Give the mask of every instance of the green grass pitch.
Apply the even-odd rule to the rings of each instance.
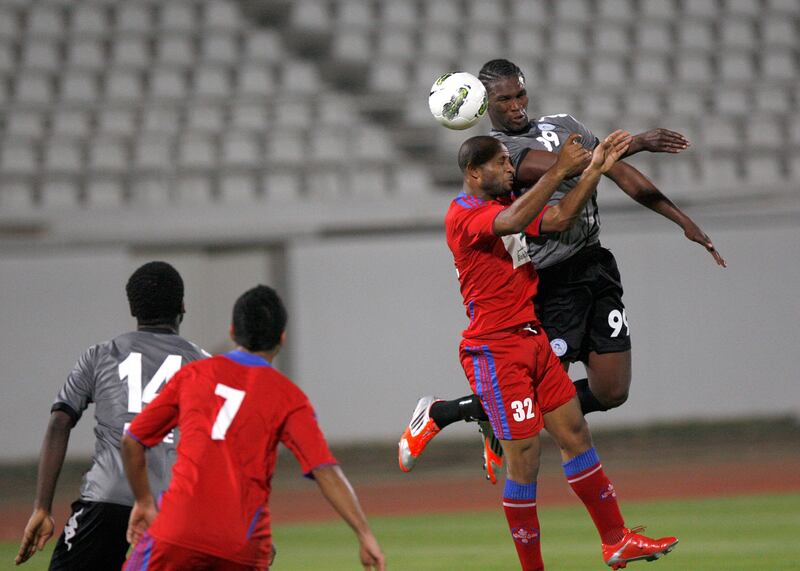
[[[686,501],[667,501],[623,504],[628,525],[649,524],[648,532],[657,535],[675,534],[681,541],[674,552],[656,563],[632,563],[628,568],[646,571],[739,571],[787,571],[800,569],[800,548],[796,537],[800,526],[800,493]],[[389,569],[400,571],[463,571],[512,570],[520,568],[499,507],[496,511],[442,515],[423,515],[411,517],[372,518],[373,527],[386,552]],[[273,569],[277,571],[348,571],[360,569],[354,536],[343,523],[332,523],[277,526],[274,532],[279,554]],[[544,557],[547,568],[562,571],[579,571],[607,569],[601,560],[598,540],[590,520],[581,507],[551,508],[543,505],[540,509]],[[0,543],[0,570],[12,569],[17,545]],[[19,569],[46,570],[47,554],[41,553]]]

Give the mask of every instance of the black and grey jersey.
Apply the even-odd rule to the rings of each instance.
[[[90,403],[94,403],[95,426],[94,431],[96,439],[92,465],[84,476],[80,492],[81,499],[132,506],[134,499],[125,476],[120,455],[120,440],[124,431],[138,412],[157,395],[161,388],[182,365],[210,355],[194,344],[175,334],[146,331],[135,331],[123,334],[103,343],[91,347],[80,357],[54,402],[51,411],[64,411],[77,422]],[[167,488],[176,454],[176,435],[171,433],[165,439],[163,443],[147,451],[148,470],[152,491],[156,497]]]
[[[599,142],[593,133],[569,114],[545,115],[530,123],[529,130],[523,133],[507,133],[493,129],[490,134],[505,144],[509,151],[512,163],[517,170],[530,149],[556,152],[572,133],[582,134],[582,143],[590,152]],[[563,232],[546,234],[539,237],[528,237],[529,254],[536,268],[543,269],[565,260],[587,246],[599,243],[600,222],[596,190],[585,206],[581,215],[571,228]],[[550,205],[556,204],[571,190],[577,185],[579,177],[575,176],[562,182],[549,200]]]

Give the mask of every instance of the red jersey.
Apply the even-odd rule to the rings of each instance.
[[[127,433],[146,447],[157,445],[176,424],[181,432],[170,486],[162,496],[159,514],[148,531],[155,539],[248,565],[266,567],[270,553],[271,537],[268,503],[278,444],[282,441],[293,453],[307,476],[316,468],[336,463],[319,428],[313,408],[305,394],[261,357],[241,351],[190,363],[179,370],[156,398],[135,418]]]
[[[496,217],[506,206],[496,201],[487,201],[461,192],[452,202],[445,217],[445,226],[447,243],[453,255],[469,325],[463,332],[464,338],[473,338],[537,320],[534,312],[533,299],[537,291],[538,277],[529,257],[525,235],[539,235],[544,209],[524,233],[500,237],[494,233],[493,224]]]

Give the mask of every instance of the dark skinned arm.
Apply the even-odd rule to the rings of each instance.
[[[580,135],[573,133],[561,147],[558,155],[551,153],[544,153],[554,158],[551,165],[542,174],[525,194],[499,213],[494,221],[493,230],[496,235],[502,236],[520,233],[528,227],[543,209],[564,178],[575,172],[580,172],[590,159],[590,154],[580,143]]]
[[[66,413],[62,411],[55,411],[51,415],[41,449],[37,480],[37,489],[33,512],[26,526],[18,554],[14,560],[17,565],[26,562],[37,550],[42,551],[47,541],[52,537],[54,529],[54,520],[51,514],[56,486],[63,464],[73,423],[73,419]]]
[[[656,153],[661,152],[675,154],[687,149],[690,145],[689,140],[680,133],[663,128],[655,128],[644,132],[634,135],[629,148],[623,157],[628,157],[640,152],[644,151]]]
[[[726,267],[726,262],[715,248],[707,234],[687,215],[670,200],[643,174],[632,166],[623,162],[619,162],[608,171],[607,176],[612,180],[627,194],[637,202],[670,220],[682,228],[686,238],[701,245],[708,251],[719,266]]]
[[[129,543],[134,544],[142,537],[154,520],[157,514],[157,508],[150,487],[146,464],[145,447],[126,433],[121,442],[121,454],[126,475],[135,499],[135,502],[130,515],[128,528],[126,536]]]

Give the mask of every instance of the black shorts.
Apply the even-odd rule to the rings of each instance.
[[[50,571],[92,571],[119,570],[125,560],[129,545],[126,539],[126,534],[131,507],[116,504],[78,500],[72,504],[72,512],[54,549],[49,567]]]
[[[539,271],[539,288],[535,301],[537,314],[557,356],[564,362],[586,361],[590,352],[603,353],[623,352],[631,349],[628,321],[622,300],[623,290],[619,271],[613,255],[610,251],[597,245],[588,247],[563,262]]]

